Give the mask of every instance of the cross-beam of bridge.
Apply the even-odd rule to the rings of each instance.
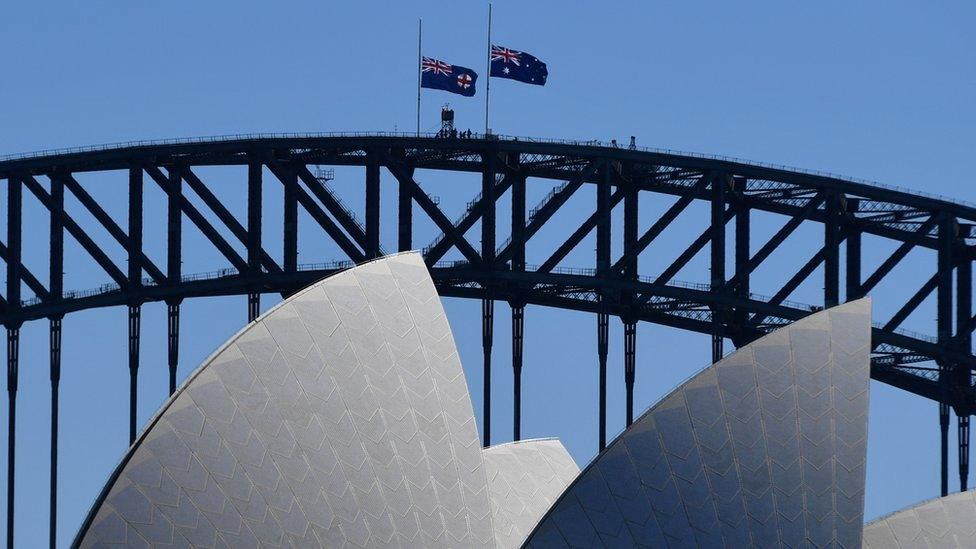
[[[600,449],[606,445],[607,362],[610,316],[618,316],[623,324],[627,424],[633,419],[637,321],[645,321],[712,335],[712,359],[721,358],[726,337],[737,346],[819,309],[867,295],[899,307],[893,316],[874,325],[871,377],[939,403],[943,495],[948,492],[948,433],[951,407],[958,419],[960,484],[967,489],[969,419],[974,410],[972,276],[975,206],[821,173],[671,151],[609,147],[600,144],[477,135],[464,139],[412,134],[274,134],[131,143],[0,157],[0,174],[7,191],[6,236],[0,250],[8,274],[0,314],[7,331],[8,447],[8,543],[13,541],[15,424],[20,326],[31,320],[50,320],[51,414],[51,531],[53,540],[56,509],[57,429],[62,317],[74,311],[111,306],[127,306],[130,386],[130,440],[136,436],[136,382],[139,364],[141,304],[167,302],[169,390],[176,389],[181,301],[190,297],[248,295],[248,320],[258,317],[261,293],[288,294],[329,273],[381,255],[380,223],[397,226],[397,250],[413,250],[416,209],[441,231],[422,251],[441,295],[481,299],[484,355],[483,444],[491,442],[490,384],[494,301],[507,301],[512,309],[514,436],[519,440],[524,309],[528,304],[591,312],[597,317]],[[802,225],[820,224],[823,245],[770,296],[756,295],[750,288],[750,276]],[[694,202],[707,204],[710,215],[700,221],[700,235],[662,272],[645,272],[638,258]],[[417,169],[480,173],[480,189],[459,218],[451,219],[414,176]],[[595,188],[593,210],[561,243],[527,263],[526,245],[586,184]],[[118,170],[128,172],[128,220],[116,220],[100,206],[76,175]],[[112,281],[92,292],[64,289],[64,237],[67,232]],[[143,250],[144,188],[157,185],[166,196],[166,259],[158,266]],[[212,166],[246,167],[247,219],[239,220],[197,172]],[[301,265],[298,261],[298,214],[301,209],[319,225],[345,256],[330,264]],[[313,166],[365,167],[363,220],[347,207],[313,170]],[[182,273],[183,227],[186,221],[198,230],[231,267],[202,276]],[[264,249],[262,197],[266,185],[282,186],[285,206],[274,222],[283,228],[283,253],[280,263]],[[876,289],[913,249],[930,249],[934,260],[915,288]],[[69,194],[127,254],[127,266],[119,266],[64,206]],[[35,273],[22,262],[24,226],[33,234],[49,235],[49,273]],[[937,315],[932,337],[902,330],[901,325],[931,295],[935,296]],[[895,250],[871,272],[862,272],[862,235],[893,241]],[[679,283],[674,277],[707,247],[712,275],[706,284]],[[787,300],[817,270],[823,270],[823,302],[810,307]],[[786,221],[768,240],[752,243],[751,212],[776,213]],[[397,180],[397,215],[380,220],[380,174],[385,169]],[[673,199],[672,205],[644,228],[637,213],[641,192]],[[596,248],[592,266],[573,269],[562,265],[569,254],[595,232]],[[526,204],[526,185],[529,178],[562,182],[532,208]],[[49,224],[23,218],[24,195],[32,196],[50,213]],[[510,219],[498,220],[495,204],[508,192],[511,198]],[[622,231],[612,231],[612,212],[622,210]],[[480,243],[470,242],[466,234],[480,224]],[[497,243],[495,234],[510,227],[510,239]],[[443,261],[453,248],[464,258],[460,261]],[[726,258],[727,232],[735,253]]]

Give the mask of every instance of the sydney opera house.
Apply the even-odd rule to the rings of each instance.
[[[976,541],[976,502],[969,491],[933,501],[863,524],[871,326],[870,301],[860,300],[816,313],[757,340],[704,369],[651,407],[581,471],[557,439],[530,440],[482,448],[464,374],[442,305],[420,255],[405,253],[366,263],[323,280],[294,295],[246,327],[206,360],[151,420],[107,482],[76,538],[78,546],[321,547],[826,547],[971,547]]]

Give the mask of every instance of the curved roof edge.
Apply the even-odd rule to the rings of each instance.
[[[515,440],[496,444],[484,448],[484,451],[489,451],[510,446],[524,444],[529,444],[550,441],[554,441],[558,443],[562,446],[561,440],[557,437],[541,437],[537,438]]]

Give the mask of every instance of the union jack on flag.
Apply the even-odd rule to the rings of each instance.
[[[510,63],[514,64],[516,66],[520,66],[519,56],[521,52],[493,45],[491,47],[491,61],[495,61],[498,60],[505,64]]]
[[[422,72],[433,72],[434,74],[438,74],[446,76],[451,74],[453,66],[442,61],[427,57],[422,57]]]
[[[545,85],[548,77],[547,65],[535,57],[527,53],[491,44],[490,57],[490,76],[511,79],[526,83],[537,85]]]
[[[462,66],[454,65],[428,57],[421,57],[421,87],[441,90],[470,97],[476,94],[475,83],[478,75],[472,70]]]

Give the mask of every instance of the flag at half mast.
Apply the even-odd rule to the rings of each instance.
[[[478,75],[472,69],[456,65],[452,65],[445,62],[428,57],[422,57],[421,68],[421,87],[441,90],[470,97],[475,95],[476,88],[475,86]]]
[[[490,63],[490,76],[511,79],[530,84],[544,86],[547,80],[548,72],[546,64],[530,54],[491,44]]]

